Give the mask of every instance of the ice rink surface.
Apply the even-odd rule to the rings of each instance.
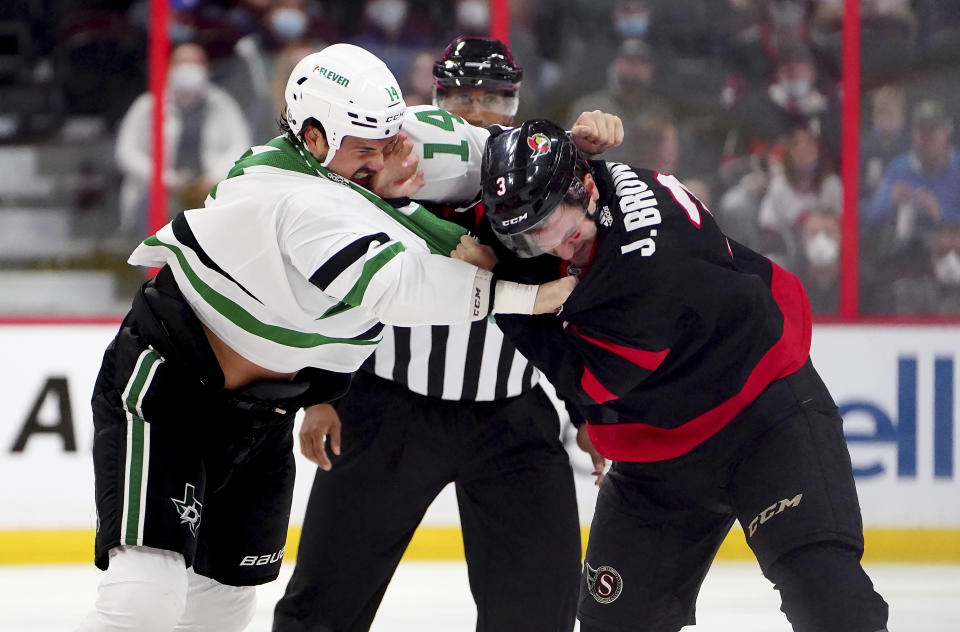
[[[72,630],[93,602],[100,573],[93,566],[73,565],[69,566],[0,566],[0,632],[66,632]],[[403,562],[391,583],[372,632],[471,632],[474,628],[475,611],[469,591],[465,564],[461,562]],[[939,565],[873,564],[866,566],[877,588],[891,605],[890,626],[891,632],[960,632],[960,566]],[[686,629],[719,632],[790,632],[790,627],[780,612],[778,595],[762,576],[754,563],[716,563],[705,581],[698,604],[698,626]],[[270,630],[272,606],[281,593],[293,566],[285,564],[280,579],[259,589],[257,615],[247,630],[261,632]]]

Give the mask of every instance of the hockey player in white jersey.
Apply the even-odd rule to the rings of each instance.
[[[130,257],[130,264],[161,267],[160,274],[143,286],[104,357],[93,395],[97,530],[95,562],[105,572],[94,608],[80,630],[241,630],[253,614],[254,586],[275,579],[282,561],[293,486],[292,428],[295,411],[340,396],[353,373],[373,350],[385,323],[403,325],[467,323],[495,312],[543,313],[558,309],[573,286],[570,281],[539,287],[499,282],[487,272],[448,257],[464,230],[438,220],[415,204],[387,203],[383,198],[404,198],[423,184],[406,139],[399,133],[405,109],[397,82],[379,59],[360,48],[340,43],[306,57],[295,67],[287,87],[286,134],[247,152],[209,195],[205,208],[186,211],[141,244]],[[480,157],[485,131],[465,140],[467,150]]]

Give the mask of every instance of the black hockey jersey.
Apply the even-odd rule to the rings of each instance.
[[[560,317],[498,317],[498,322],[520,351],[541,370],[565,398],[579,404],[587,420],[592,441],[602,455],[617,461],[656,461],[682,456],[720,431],[773,381],[799,370],[808,359],[811,335],[810,305],[799,279],[764,257],[724,236],[708,209],[674,177],[620,164],[594,161],[590,166],[600,193],[595,217],[598,227],[592,258],[580,275],[580,282],[565,304]]]

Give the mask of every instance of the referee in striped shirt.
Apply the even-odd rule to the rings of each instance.
[[[322,630],[359,632],[368,630],[394,571],[428,506],[448,483],[455,483],[471,589],[478,609],[477,631],[570,632],[574,624],[581,565],[579,525],[572,471],[559,435],[558,413],[538,383],[540,375],[489,319],[459,326],[387,327],[376,351],[357,374],[347,395],[332,406],[316,407],[301,432],[303,454],[320,463],[307,506],[296,567],[274,614],[274,631]],[[434,66],[434,104],[477,125],[510,124],[516,112],[522,69],[514,64],[509,48],[497,40],[457,37]],[[478,222],[484,213],[470,210],[452,215]],[[324,449],[316,427],[332,428]]]

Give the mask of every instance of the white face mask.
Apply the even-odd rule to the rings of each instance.
[[[407,16],[408,10],[408,4],[403,0],[375,0],[367,5],[366,10],[366,15],[372,22],[385,31],[393,31],[399,28],[404,22]]]
[[[457,20],[460,25],[479,30],[487,28],[489,24],[489,5],[483,0],[468,0],[457,5]]]
[[[951,250],[945,255],[936,261],[934,265],[934,272],[937,280],[943,285],[956,286],[960,285],[960,256],[955,250]]]
[[[806,79],[801,79],[799,80],[782,80],[781,85],[788,98],[792,100],[798,100],[802,99],[808,95],[811,89],[811,82]]]
[[[839,242],[822,231],[817,233],[813,238],[806,242],[805,247],[805,255],[810,264],[817,267],[823,267],[831,265],[837,261],[839,253]]]
[[[172,92],[178,96],[194,96],[203,92],[207,85],[208,75],[207,68],[201,64],[186,62],[177,65],[170,69],[168,79],[168,84]]]

